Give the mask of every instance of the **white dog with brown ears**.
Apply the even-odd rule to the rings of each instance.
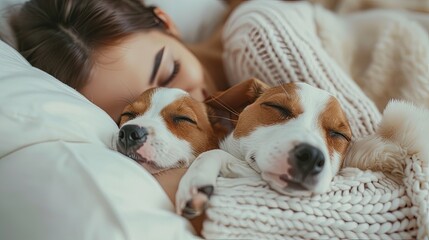
[[[163,188],[173,203],[175,203],[175,196],[180,179],[194,159],[201,153],[209,150],[218,148],[219,139],[223,138],[226,133],[225,129],[218,123],[218,119],[210,117],[211,108],[196,100],[183,90],[175,88],[163,88],[159,87],[146,90],[133,102],[126,106],[122,112],[119,124],[120,129],[113,139],[113,145],[117,151],[133,159],[154,176]],[[203,217],[194,219],[190,222],[197,233],[201,232]]]
[[[337,99],[327,92],[304,83],[292,83],[271,87],[258,80],[253,79],[241,83],[205,102],[218,109],[225,107],[231,112],[239,113],[234,130],[220,144],[220,148],[203,153],[196,159],[181,180],[176,197],[176,206],[178,213],[190,218],[194,217],[202,213],[215,186],[218,175],[229,177],[251,176],[258,173],[275,190],[281,193],[289,195],[308,195],[326,192],[329,188],[330,183],[341,167],[352,137],[350,125]]]

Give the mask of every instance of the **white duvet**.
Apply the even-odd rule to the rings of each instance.
[[[117,126],[106,113],[91,103],[74,90],[45,73],[32,67],[12,48],[0,40],[0,206],[0,239],[8,240],[23,239],[41,240],[128,239],[189,239],[193,237],[187,221],[175,214],[171,203],[155,179],[135,162],[108,148],[112,133],[117,131]]]
[[[0,40],[0,240],[18,240],[29,239],[33,240],[136,239],[190,239],[195,238],[188,222],[174,213],[173,207],[163,190],[152,176],[133,161],[109,149],[111,134],[117,130],[116,124],[100,109],[91,103],[80,94],[47,74],[30,66],[15,50]],[[194,42],[207,36],[224,10],[223,1],[215,0],[206,1],[184,0],[179,3],[173,0],[147,0],[146,3],[159,6],[172,16],[181,32],[185,41]],[[7,42],[14,44],[6,20],[12,9],[9,5],[26,2],[24,0],[0,0],[0,31]],[[192,7],[194,15],[187,13]],[[197,17],[205,20],[195,21]]]

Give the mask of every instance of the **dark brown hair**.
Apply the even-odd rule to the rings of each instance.
[[[18,50],[32,65],[45,71],[70,86],[78,90],[84,87],[94,64],[95,51],[101,48],[113,45],[117,41],[134,33],[149,29],[165,29],[164,23],[160,20],[154,12],[154,7],[147,7],[139,0],[30,0],[24,4],[20,10],[11,18],[10,22],[16,38]]]

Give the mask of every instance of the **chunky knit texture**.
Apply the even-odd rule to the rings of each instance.
[[[276,85],[282,82],[306,82],[312,85],[326,90],[339,99],[351,123],[352,130],[355,137],[360,137],[373,133],[380,118],[380,113],[374,104],[362,91],[358,86],[325,51],[317,34],[314,12],[315,8],[306,2],[292,3],[287,3],[275,1],[258,1],[244,4],[233,14],[228,22],[224,31],[224,40],[225,54],[224,58],[226,71],[232,85],[244,79],[256,77],[272,85]]]
[[[363,171],[356,168],[347,168],[342,170],[340,175],[336,176],[328,193],[308,198],[300,198],[284,196],[270,189],[267,183],[260,178],[246,178],[238,179],[218,178],[216,190],[210,201],[210,206],[206,213],[207,219],[204,224],[203,234],[206,239],[417,239],[429,239],[429,175],[427,169],[427,162],[421,160],[415,155],[404,159],[406,168],[404,174],[403,184],[398,184],[379,172]]]
[[[264,180],[254,178],[242,179],[237,183],[236,179],[219,178],[217,182],[218,186],[216,193],[210,200],[210,207],[207,211],[207,220],[204,226],[204,236],[208,239],[283,239],[287,238],[308,239],[415,239],[417,234],[417,225],[416,218],[413,214],[414,208],[404,186],[399,185],[385,177],[383,174],[360,170],[356,168],[349,168],[342,171],[343,176],[336,176],[329,193],[303,199],[284,196],[272,191]]]
[[[374,102],[381,111],[391,98],[406,100],[429,108],[429,14],[402,11],[390,9],[376,9],[352,13],[333,14],[317,6],[314,13],[318,34],[324,48],[345,72],[352,77],[362,89]],[[407,3],[416,2],[416,7],[420,6],[422,11],[428,10],[429,0],[418,0],[419,6],[415,0],[392,0],[398,3],[402,1],[403,7],[407,9]],[[340,2],[344,8],[347,3],[365,1],[344,0]],[[377,0],[365,0],[369,1],[379,1]]]
[[[308,198],[287,197],[271,190],[267,184],[259,178],[236,179],[218,178],[216,190],[211,200],[204,225],[203,236],[209,239],[413,239],[429,239],[429,159],[422,159],[420,152],[409,153],[404,149],[404,158],[394,159],[400,167],[402,179],[394,181],[382,173],[354,168],[345,168],[333,179],[330,192]],[[225,58],[225,67],[232,84],[251,77],[256,77],[273,85],[283,82],[305,82],[329,91],[339,99],[351,123],[355,140],[365,141],[365,137],[380,138],[377,131],[381,116],[372,100],[368,98],[350,77],[325,50],[318,34],[315,13],[320,21],[323,11],[307,3],[288,3],[273,1],[256,1],[245,4],[236,11],[227,23],[224,34]],[[429,112],[425,112],[426,116],[418,120],[425,122],[429,117]],[[398,140],[395,144],[399,149],[404,145]],[[421,137],[429,131],[429,127],[425,127]],[[373,159],[360,159],[365,163]]]

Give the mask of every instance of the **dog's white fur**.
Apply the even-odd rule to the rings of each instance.
[[[226,177],[242,177],[260,174],[263,179],[269,183],[271,187],[279,192],[290,195],[307,195],[326,192],[329,188],[330,183],[338,171],[342,162],[340,160],[346,154],[334,152],[329,155],[324,131],[318,122],[318,118],[332,96],[327,92],[304,83],[296,83],[299,98],[299,102],[303,109],[303,113],[293,119],[286,122],[264,126],[260,126],[244,137],[236,138],[232,132],[220,145],[221,149],[208,151],[198,156],[180,182],[178,191],[176,195],[176,205],[178,213],[182,215],[182,210],[191,202],[200,197],[197,189],[204,186],[216,186],[216,179],[219,174]],[[288,161],[290,151],[299,143],[307,143],[320,149],[326,160],[325,166],[314,180],[311,186],[306,186],[307,190],[293,189],[287,189],[288,183],[279,179],[280,175],[287,174],[289,168]],[[336,118],[335,114],[331,117]]]
[[[155,92],[152,96],[152,103],[149,109],[143,114],[126,122],[123,126],[133,124],[147,128],[149,133],[147,142],[138,151],[138,153],[147,159],[150,159],[154,162],[156,162],[157,168],[145,163],[141,164],[153,174],[166,168],[171,168],[177,164],[178,159],[185,159],[192,160],[196,157],[192,155],[192,148],[188,142],[175,136],[167,127],[165,122],[160,114],[163,108],[177,100],[177,99],[188,95],[185,91],[178,89],[162,89]],[[131,158],[135,158],[137,156],[130,156]]]
[[[317,88],[311,87],[304,83],[297,83],[299,90],[300,102],[304,112],[296,118],[282,124],[277,124],[267,127],[261,127],[256,129],[248,136],[237,139],[231,134],[220,144],[220,148],[232,155],[240,161],[244,160],[250,164],[255,170],[261,173],[263,178],[270,183],[271,187],[280,192],[285,192],[285,183],[278,179],[279,174],[288,174],[283,171],[289,168],[286,161],[290,150],[299,143],[307,143],[321,150],[325,158],[328,159],[323,170],[318,176],[317,183],[314,187],[314,192],[325,192],[329,186],[331,180],[338,170],[340,165],[340,156],[336,153],[329,157],[327,146],[323,138],[323,134],[318,123],[318,117],[331,96],[327,92]],[[293,194],[302,195],[302,192],[295,190],[287,194]],[[251,155],[255,155],[256,162],[251,161]]]
[[[121,126],[121,130],[126,126],[130,125],[142,127],[147,130],[147,137],[143,144],[130,148],[121,145],[119,131],[113,139],[118,151],[134,159],[147,169],[150,173],[154,174],[169,169],[183,167],[187,167],[195,158],[200,153],[195,149],[195,144],[212,148],[215,148],[207,144],[208,138],[200,139],[189,139],[179,136],[172,132],[172,128],[183,129],[187,129],[190,131],[203,131],[202,135],[212,136],[213,132],[210,127],[208,118],[202,103],[192,99],[188,93],[180,89],[174,88],[156,88],[143,93],[137,100],[129,105],[124,111],[126,118]],[[174,122],[175,117],[184,117],[194,118],[194,124],[184,121]],[[132,117],[127,117],[132,109]],[[215,142],[217,148],[217,141],[209,140]],[[170,129],[167,123],[170,122]]]

